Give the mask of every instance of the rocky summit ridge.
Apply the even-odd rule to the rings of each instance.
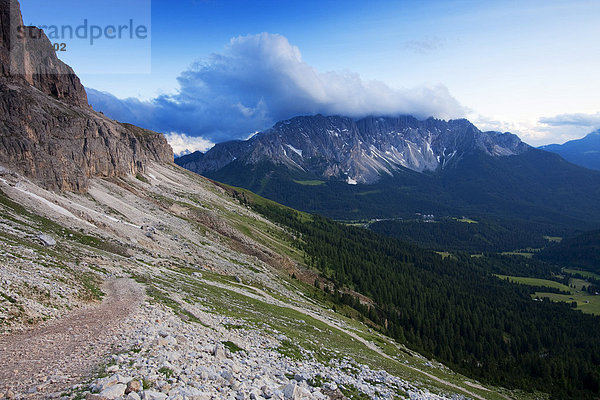
[[[88,181],[91,176],[112,177],[144,172],[148,161],[173,162],[173,152],[162,134],[116,122],[93,110],[88,104],[85,89],[71,68],[58,59],[53,47],[43,31],[33,27],[24,27],[19,4],[17,0],[0,0],[0,163],[24,174],[50,189],[84,192],[88,189]]]
[[[419,172],[433,172],[447,167],[458,161],[466,154],[480,152],[493,157],[499,157],[520,154],[531,148],[512,133],[482,132],[466,119],[445,121],[432,118],[419,120],[411,116],[387,117],[368,117],[357,120],[348,117],[315,115],[298,117],[278,123],[270,129],[258,134],[246,141],[236,141],[219,144],[205,154],[195,153],[180,158],[175,162],[188,169],[201,174],[217,171],[235,161],[250,165],[265,161],[304,171],[323,178],[343,179],[351,183],[374,183],[384,175],[391,175],[396,171],[403,168]]]

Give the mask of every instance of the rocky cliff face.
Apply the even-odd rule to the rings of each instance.
[[[94,111],[88,105],[85,90],[71,68],[58,59],[50,42],[41,30],[31,27],[18,31],[23,22],[17,0],[0,0],[0,72],[0,163],[17,170],[51,189],[78,191],[87,191],[88,177],[95,176],[109,177],[142,172],[149,161],[173,162],[172,150],[163,135],[132,126],[117,123]]]
[[[465,154],[480,152],[493,157],[519,154],[531,148],[513,134],[494,132],[482,132],[466,120],[441,121],[431,118],[424,121],[408,116],[393,118],[381,118],[369,117],[357,121],[346,117],[317,115],[309,117],[299,117],[280,122],[271,129],[244,142],[239,141],[219,144],[205,154],[196,153],[176,160],[178,164],[198,173],[216,171],[237,159],[249,164],[267,161],[303,170],[322,177],[347,179],[349,183],[372,183],[378,180],[382,174],[391,174],[402,167],[420,172],[438,170],[459,161]]]
[[[87,107],[88,105],[86,92],[72,69],[57,58],[53,47],[43,31],[35,27],[24,27],[18,0],[0,0],[1,27],[0,48],[1,75],[15,81],[28,84],[53,97],[72,105]]]

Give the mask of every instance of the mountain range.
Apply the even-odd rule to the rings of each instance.
[[[540,147],[541,149],[558,154],[567,160],[575,164],[591,169],[600,170],[600,129],[589,134],[581,139],[569,141],[561,145],[555,144]]]
[[[267,197],[295,208],[344,220],[394,218],[414,218],[416,213],[450,216],[491,216],[511,220],[522,220],[557,227],[594,228],[600,221],[600,212],[595,205],[600,191],[600,174],[572,164],[555,154],[531,147],[511,133],[482,132],[466,119],[443,121],[431,118],[421,121],[411,116],[389,117],[370,117],[358,120],[344,117],[319,115],[299,117],[277,123],[274,127],[245,141],[236,141],[219,144],[205,154],[198,152],[176,159],[176,163],[190,170],[220,181],[247,188]]]
[[[469,154],[477,152],[493,157],[499,157],[520,154],[528,150],[529,146],[510,133],[482,132],[467,120],[442,121],[431,118],[421,121],[411,116],[391,117],[371,117],[355,120],[347,117],[315,115],[295,118],[277,123],[274,127],[245,141],[235,141],[218,144],[205,154],[199,152],[179,158],[178,164],[201,174],[220,170],[235,161],[250,165],[266,161],[327,179],[345,180],[351,184],[371,184],[380,180],[383,175],[391,176],[403,169],[419,172],[433,172],[447,168]]]

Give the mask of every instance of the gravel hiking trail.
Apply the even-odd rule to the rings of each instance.
[[[40,399],[58,397],[61,391],[71,387],[90,375],[118,343],[119,333],[126,328],[124,323],[128,316],[137,308],[144,298],[144,288],[131,279],[122,278],[105,281],[102,289],[106,295],[101,303],[93,304],[77,310],[61,318],[42,324],[24,332],[0,336],[0,400],[10,390],[15,398]]]

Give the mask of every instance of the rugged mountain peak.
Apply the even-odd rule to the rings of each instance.
[[[53,47],[43,31],[35,27],[24,26],[19,4],[17,0],[0,0],[0,60],[2,76],[12,81],[24,82],[57,99],[76,106],[88,107],[87,95],[84,88],[79,79],[68,65],[59,60]]]
[[[276,123],[271,129],[256,135],[247,141],[230,142],[218,145],[204,155],[194,154],[176,160],[180,165],[199,173],[215,172],[237,159],[249,165],[265,161],[283,165],[326,178],[343,179],[350,183],[373,183],[385,175],[393,175],[395,171],[404,168],[419,172],[432,172],[443,169],[460,160],[466,153],[481,152],[492,157],[499,157],[519,154],[531,148],[511,133],[482,132],[466,119],[445,121],[431,118],[421,121],[412,116],[384,117],[371,116],[358,120],[346,117],[317,115],[297,117]]]
[[[88,105],[85,90],[71,68],[58,59],[52,46],[41,30],[28,27],[24,30],[30,33],[20,38],[17,31],[22,24],[19,3],[15,0],[0,0],[0,69],[0,165],[13,169],[35,180],[47,188],[83,192],[88,189],[88,179],[93,176],[112,177],[143,172],[150,161],[173,162],[173,152],[163,135],[129,125],[121,124],[93,111]]]

